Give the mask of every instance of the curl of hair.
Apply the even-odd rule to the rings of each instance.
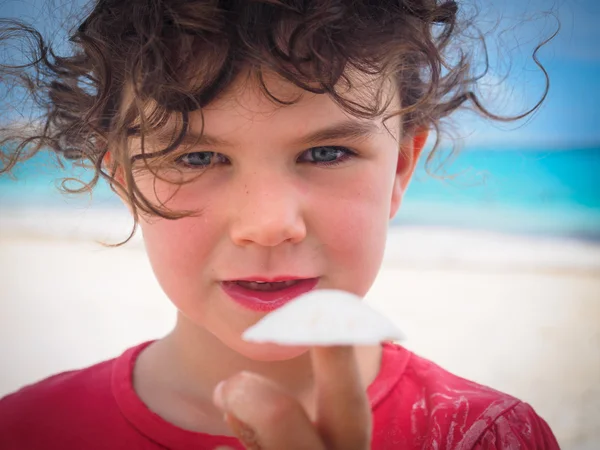
[[[183,0],[98,0],[91,12],[70,35],[72,54],[59,57],[38,31],[24,23],[12,20],[0,20],[0,42],[21,38],[31,49],[30,61],[22,65],[0,65],[0,81],[7,86],[15,83],[26,89],[42,112],[41,118],[23,128],[8,125],[0,128],[1,172],[9,172],[16,164],[47,147],[60,158],[83,161],[94,169],[94,178],[76,191],[90,191],[102,177],[108,181],[112,189],[127,200],[134,214],[134,234],[140,213],[174,219],[190,215],[192,211],[173,211],[164,205],[156,205],[143,196],[134,181],[134,161],[128,153],[128,139],[133,136],[142,138],[166,125],[174,115],[181,126],[167,149],[147,154],[142,143],[141,159],[151,171],[149,161],[169,153],[186,134],[188,112],[200,110],[218,97],[247,69],[253,74],[267,97],[281,105],[294,103],[271,95],[264,81],[264,71],[273,72],[306,91],[327,95],[351,115],[371,119],[384,113],[389,105],[380,91],[373,92],[372,98],[359,101],[346,98],[339,87],[352,88],[353,73],[395,80],[401,108],[393,114],[401,117],[404,133],[409,135],[423,129],[436,130],[436,141],[428,161],[440,144],[442,120],[461,107],[469,107],[492,120],[509,121],[521,119],[534,112],[548,95],[549,78],[536,54],[556,33],[537,47],[532,56],[546,77],[546,88],[540,100],[528,111],[513,117],[498,116],[485,108],[473,89],[489,68],[486,50],[484,71],[474,75],[473,42],[462,39],[474,27],[473,17],[461,17],[458,2],[450,0]],[[473,38],[485,47],[485,38],[480,34]]]

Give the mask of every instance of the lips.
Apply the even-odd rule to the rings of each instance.
[[[290,277],[280,277],[276,279],[257,279],[232,280],[221,282],[221,286],[224,292],[234,301],[244,307],[253,311],[268,312],[276,309],[298,296],[310,291],[315,288],[318,282],[318,278],[306,278],[302,279]]]
[[[281,290],[292,286],[298,282],[298,280],[291,280],[274,282],[256,281],[249,281],[242,280],[235,282],[240,286],[247,289],[266,292],[273,291]]]

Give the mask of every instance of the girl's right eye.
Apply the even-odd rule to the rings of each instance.
[[[187,153],[178,157],[176,160],[177,163],[186,167],[193,168],[206,168],[212,165],[219,163],[224,163],[229,162],[225,156],[218,153],[206,151],[202,151],[200,152],[195,152]]]

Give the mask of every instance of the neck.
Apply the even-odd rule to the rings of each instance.
[[[242,371],[249,371],[264,376],[281,385],[293,394],[301,394],[312,386],[312,373],[309,353],[307,352],[291,360],[279,361],[258,361],[248,358],[233,350],[204,328],[191,324],[186,318],[179,315],[176,328],[157,345],[163,346],[162,353],[170,362],[170,369],[181,377],[181,381],[196,391],[198,395],[210,397],[216,384]]]
[[[173,424],[192,430],[224,434],[228,431],[222,428],[221,414],[212,404],[212,393],[218,383],[242,371],[249,371],[269,378],[297,398],[312,418],[314,404],[313,375],[310,356],[308,351],[293,359],[282,361],[258,361],[250,359],[234,351],[205,329],[189,322],[185,317],[178,315],[177,325],[169,335],[151,345],[139,355],[134,371],[134,385],[139,396],[151,409]],[[361,377],[365,390],[375,378],[379,370],[381,358],[381,346],[356,347],[356,354]],[[191,417],[203,418],[196,423]]]

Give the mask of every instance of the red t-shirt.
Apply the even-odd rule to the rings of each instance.
[[[187,431],[169,423],[148,409],[135,393],[132,382],[133,367],[137,356],[149,343],[144,343],[128,350],[120,357],[83,369],[59,374],[24,388],[0,400],[0,448],[4,450],[28,449],[93,450],[101,449],[146,450],[170,449],[175,450],[211,450],[220,445],[243,449],[236,439]],[[382,362],[379,374],[368,389],[374,420],[372,448],[376,450],[509,449],[560,449],[546,422],[537,415],[530,406],[512,397],[453,375],[434,364],[397,345],[384,344]]]

